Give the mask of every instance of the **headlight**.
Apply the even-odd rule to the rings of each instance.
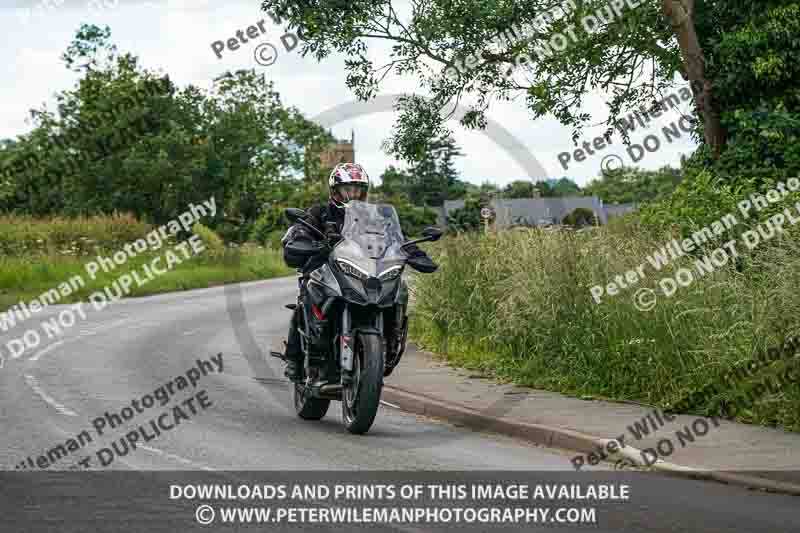
[[[368,274],[351,263],[341,260],[337,260],[336,263],[338,268],[347,275],[362,281],[367,279],[369,277]]]
[[[385,281],[392,280],[400,276],[402,272],[402,266],[398,265],[397,266],[391,267],[383,272],[378,276],[381,281]]]

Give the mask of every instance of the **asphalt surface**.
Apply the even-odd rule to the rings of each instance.
[[[291,313],[282,306],[294,300],[296,281],[292,278],[121,301],[99,312],[84,304],[87,315],[68,328],[15,359],[10,357],[6,343],[53,317],[68,307],[55,305],[0,336],[0,354],[6,356],[0,374],[0,468],[13,471],[30,457],[34,463],[40,455],[86,430],[94,441],[66,456],[45,470],[67,469],[84,457],[92,457],[92,467],[104,471],[148,471],[222,473],[229,480],[252,478],[252,471],[338,471],[343,473],[374,471],[484,471],[490,480],[494,471],[518,471],[534,482],[551,482],[569,469],[568,453],[537,447],[496,435],[476,433],[383,405],[369,435],[358,437],[346,433],[340,424],[340,406],[335,401],[322,422],[306,422],[295,417],[280,361],[267,356],[270,349],[280,349]],[[559,530],[632,531],[800,531],[800,500],[789,496],[759,493],[717,484],[645,474],[634,481],[631,500],[605,509],[595,525]],[[203,391],[210,407],[183,408],[188,418],[126,454],[118,453],[107,467],[98,466],[96,452],[159,413],[172,409],[174,402],[149,409],[100,438],[94,434],[93,421],[107,412],[120,413],[122,408],[196,367],[198,358],[207,361],[221,352],[224,370],[200,376],[195,387],[174,392],[178,401]],[[52,498],[53,478],[27,469],[26,473],[0,474],[0,507],[7,519],[11,501],[15,507],[10,529],[4,529],[0,516],[0,531],[71,531],[69,524],[86,524],[85,500],[64,499],[67,488],[93,498],[101,487],[88,476],[83,483],[74,483],[75,475],[91,476],[86,472],[74,473],[58,490],[59,498]],[[153,506],[140,505],[127,511],[124,530],[175,530],[175,515],[167,517],[169,500],[156,494]],[[28,523],[45,504],[53,522]],[[116,531],[114,516],[104,515],[104,531]],[[176,530],[188,531],[192,525],[187,521]]]

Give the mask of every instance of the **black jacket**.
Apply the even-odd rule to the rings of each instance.
[[[284,259],[288,266],[295,268],[305,267],[310,270],[317,268],[317,261],[306,263],[317,242],[321,241],[321,237],[299,223],[291,226],[282,240],[284,251]],[[307,210],[308,216],[306,221],[326,236],[332,233],[340,234],[344,223],[345,213],[344,209],[336,206],[332,201],[325,205],[318,204]],[[405,247],[404,251],[411,257],[415,259],[416,269],[425,272],[434,272],[438,266],[420,249],[416,245],[412,244]]]
[[[326,206],[319,204],[314,206],[307,210],[309,217],[308,221],[324,234],[328,233],[326,224],[330,222],[335,223],[335,228],[331,227],[336,233],[340,233],[344,223],[345,215],[344,209],[338,207],[330,201]]]
[[[295,268],[302,268],[313,253],[317,244],[322,240],[320,236],[310,230],[302,224],[298,223],[292,225],[282,239],[284,259],[288,266]],[[305,221],[325,235],[332,233],[340,233],[344,222],[344,210],[336,207],[332,202],[324,206],[320,204],[314,206],[307,210],[307,216]]]

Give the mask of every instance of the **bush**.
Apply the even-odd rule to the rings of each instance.
[[[224,242],[240,244],[246,242],[252,230],[252,223],[245,221],[237,223],[227,222],[220,223],[216,228],[215,232]]]
[[[275,234],[285,232],[287,228],[287,223],[283,215],[284,208],[281,206],[273,206],[256,219],[252,226],[248,239],[252,242],[256,242],[263,245],[268,246],[275,242]]]
[[[693,176],[688,176],[669,197],[663,200],[643,206],[638,214],[642,224],[658,233],[675,231],[680,234],[687,234],[709,224],[725,215],[736,211],[738,202],[754,189],[754,184],[747,182],[739,187],[719,181],[711,171],[703,170]]]
[[[282,230],[271,231],[263,245],[267,247],[276,250],[282,250],[282,245],[281,241],[286,232]]]
[[[263,215],[254,222],[248,239],[249,241],[263,245],[269,240],[269,237],[273,230],[273,222]]]
[[[562,223],[566,225],[577,226],[581,227],[583,226],[598,225],[593,211],[589,209],[578,207],[563,218]]]
[[[419,207],[404,203],[395,203],[394,205],[398,215],[404,236],[408,239],[420,236],[425,228],[436,224],[438,216],[436,210],[426,207]]]
[[[488,205],[488,201],[478,198],[466,198],[464,207],[452,211],[447,217],[448,228],[458,232],[466,232],[478,230],[482,226],[481,209],[486,205]]]
[[[202,240],[206,248],[200,257],[205,257],[213,261],[217,261],[225,257],[226,253],[226,247],[224,242],[221,237],[212,230],[200,223],[195,223],[192,228],[192,232]]]

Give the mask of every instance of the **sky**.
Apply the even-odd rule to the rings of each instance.
[[[254,68],[273,81],[284,103],[298,108],[307,118],[326,117],[335,136],[348,139],[355,131],[357,160],[376,178],[390,165],[405,166],[383,151],[380,144],[390,136],[396,115],[390,106],[394,95],[405,93],[427,95],[414,78],[389,76],[381,86],[380,99],[368,105],[346,106],[357,99],[347,87],[343,56],[330,56],[322,62],[298,54],[299,48],[288,50],[284,42],[292,44],[292,37],[282,37],[287,33],[260,10],[261,0],[0,0],[0,32],[3,36],[4,60],[0,65],[0,138],[13,138],[30,130],[29,109],[48,105],[52,110],[56,93],[73,87],[78,76],[66,68],[60,58],[82,22],[111,27],[112,39],[120,51],[136,54],[144,67],[165,73],[180,86],[191,84],[210,90],[213,79],[226,71]],[[493,102],[487,114],[493,125],[490,132],[469,130],[452,120],[448,125],[465,156],[456,161],[462,179],[475,183],[490,181],[502,187],[513,180],[570,177],[581,186],[600,175],[602,168],[616,168],[622,162],[652,169],[668,164],[679,166],[681,154],[690,155],[696,146],[686,133],[667,140],[662,130],[691,112],[690,100],[631,132],[631,142],[641,145],[648,134],[659,140],[659,147],[651,152],[625,148],[617,134],[609,145],[578,161],[574,156],[570,130],[551,117],[533,120],[522,97],[510,102]],[[266,32],[239,45],[238,50],[223,49],[217,56],[211,43],[228,40],[262,20]],[[584,109],[601,123],[606,117],[603,94],[591,94]],[[585,129],[579,143],[592,143],[605,129],[604,125]],[[386,46],[371,45],[370,52],[376,61],[386,58]],[[559,159],[566,160],[565,152],[571,154],[566,171]],[[333,110],[357,110],[348,116]],[[652,150],[656,143],[652,138],[647,143]]]

